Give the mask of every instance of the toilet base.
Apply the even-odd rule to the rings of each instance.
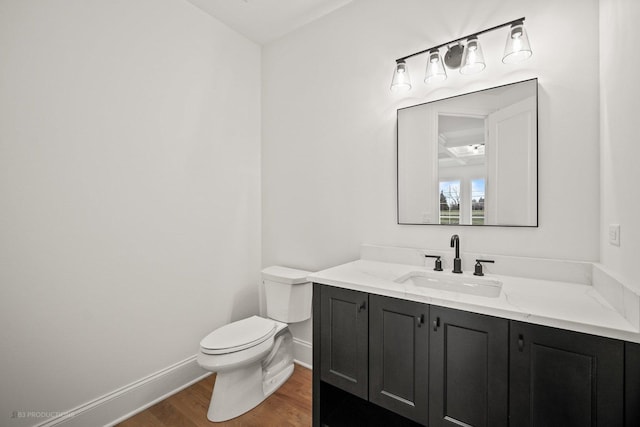
[[[264,358],[250,363],[244,366],[218,372],[216,378],[207,417],[210,421],[217,422],[226,421],[239,416],[249,411],[261,403],[281,386],[292,375],[294,368],[292,353],[292,337],[289,330],[285,329],[277,337],[270,353]]]
[[[239,416],[249,411],[261,403],[281,386],[292,375],[294,368],[293,363],[268,381],[263,381],[262,366],[259,362],[243,369],[217,374],[207,417],[211,422],[223,422]]]
[[[294,369],[294,364],[292,363],[274,377],[270,379],[263,382],[263,391],[266,399],[268,397],[273,393],[283,384],[290,378],[293,373]]]
[[[246,412],[256,406],[264,400],[264,396],[262,390],[262,370],[261,361],[253,363],[249,366],[243,368],[217,374],[207,415],[207,417],[210,421],[217,422],[225,421],[236,417]]]

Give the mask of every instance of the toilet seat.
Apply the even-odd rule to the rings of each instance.
[[[200,343],[201,350],[204,354],[215,355],[226,354],[241,351],[258,345],[274,336],[276,332],[277,326],[275,321],[257,316],[253,316],[226,325],[217,329],[205,337]]]

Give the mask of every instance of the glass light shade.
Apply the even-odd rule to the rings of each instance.
[[[473,37],[468,39],[464,49],[460,71],[461,74],[474,74],[483,70],[486,66],[482,49],[477,38]]]
[[[395,66],[391,87],[391,92],[405,92],[410,90],[412,86],[411,85],[409,71],[408,67],[404,61],[396,62],[396,68]]]
[[[429,58],[427,63],[425,77],[424,82],[428,84],[428,83],[445,80],[447,76],[443,61],[438,50],[434,50],[429,52]]]
[[[532,55],[532,52],[527,34],[522,22],[520,22],[512,25],[508,35],[503,57],[503,63],[514,63],[526,60]]]

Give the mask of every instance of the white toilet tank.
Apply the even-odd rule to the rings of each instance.
[[[311,272],[278,266],[271,266],[262,270],[262,277],[265,288],[267,315],[269,318],[283,322],[290,323],[300,322],[311,318],[312,302],[312,283],[307,281],[306,278]]]

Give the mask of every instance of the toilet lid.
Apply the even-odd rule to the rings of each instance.
[[[270,338],[275,334],[276,324],[273,320],[267,319],[257,316],[253,316],[248,318],[237,321],[221,327],[217,329],[205,337],[200,343],[203,352],[210,354],[223,354],[238,351],[252,347]]]

